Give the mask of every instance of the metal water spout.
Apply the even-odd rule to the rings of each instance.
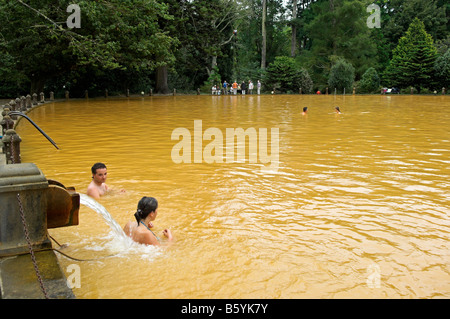
[[[52,143],[55,147],[55,148],[59,149],[59,148],[56,144],[41,128],[36,124],[26,115],[18,111],[12,111],[7,114],[10,116],[16,116],[18,115],[23,117],[27,119],[34,127]]]

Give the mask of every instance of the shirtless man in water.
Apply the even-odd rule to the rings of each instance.
[[[92,173],[92,180],[88,187],[87,192],[87,194],[95,199],[99,199],[101,196],[105,195],[108,190],[108,186],[105,183],[107,176],[107,169],[105,164],[101,163],[97,163],[93,165],[91,169]]]

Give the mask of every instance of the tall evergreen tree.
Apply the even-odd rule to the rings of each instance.
[[[409,86],[413,86],[420,92],[420,88],[430,88],[431,86],[434,74],[434,66],[437,56],[437,51],[433,43],[433,39],[425,30],[423,22],[416,17],[409,27],[405,35],[400,40],[393,52],[393,57],[385,72],[385,79],[389,81],[389,85],[397,86],[404,88]]]

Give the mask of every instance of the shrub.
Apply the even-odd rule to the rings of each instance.
[[[279,90],[282,92],[289,92],[287,91],[297,92],[301,88],[304,93],[308,93],[312,91],[313,83],[306,69],[298,67],[294,59],[290,57],[281,56],[276,58],[274,62],[270,64],[266,71],[264,82],[267,89],[271,90],[274,88]]]
[[[363,75],[359,84],[358,88],[360,93],[376,93],[379,91],[380,87],[380,78],[375,68],[371,67],[366,70],[366,71]]]
[[[329,86],[333,91],[335,87],[337,90],[342,92],[345,88],[347,92],[351,92],[355,76],[355,70],[351,63],[347,62],[344,58],[339,58],[335,64],[331,67],[328,83],[329,81]]]

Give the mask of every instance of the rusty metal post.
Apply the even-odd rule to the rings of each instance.
[[[2,136],[5,135],[6,131],[10,129],[13,129],[14,125],[14,122],[9,115],[6,114],[10,111],[8,110],[10,109],[6,108],[7,112],[4,116],[0,124],[2,127]]]
[[[20,142],[22,141],[19,135],[12,129],[10,129],[6,131],[4,137],[3,135],[2,141],[4,145],[6,158],[6,164],[20,164],[21,162],[20,149]]]
[[[4,136],[6,131],[10,129],[13,129],[14,125],[15,122],[11,119],[9,115],[4,115],[2,120],[0,123],[2,127],[2,134],[0,135]],[[6,154],[6,149],[2,139],[2,142],[0,143],[2,147],[2,153],[5,154]],[[6,108],[5,109],[7,113],[6,114],[10,111],[8,110],[10,109]]]

